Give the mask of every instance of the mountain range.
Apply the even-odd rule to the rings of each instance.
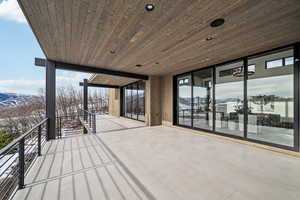
[[[0,108],[7,107],[13,107],[18,105],[24,103],[32,101],[35,96],[29,95],[24,95],[12,93],[0,93]]]

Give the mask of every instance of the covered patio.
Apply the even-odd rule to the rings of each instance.
[[[300,158],[251,146],[228,141],[215,137],[211,137],[201,133],[195,134],[190,130],[181,129],[173,127],[159,126],[149,127],[140,122],[108,116],[97,116],[97,134],[82,135],[49,141],[43,150],[43,154],[34,164],[25,180],[26,185],[24,189],[17,192],[14,199],[18,200],[29,199],[115,199],[211,199],[275,199],[298,199],[300,195],[300,175],[299,170]]]

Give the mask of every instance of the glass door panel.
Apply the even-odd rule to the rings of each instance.
[[[248,60],[249,65],[256,66],[255,71],[252,75],[248,75],[248,83],[247,81],[248,88],[247,92],[248,104],[248,128],[247,137],[253,139],[288,146],[294,146],[294,69],[294,61],[293,56],[294,52],[292,48],[290,48],[265,55],[253,57]]]
[[[195,72],[193,72],[193,127],[211,130],[213,130],[213,115],[212,102],[213,96],[212,98],[213,90],[212,84],[213,82],[213,70],[211,67],[210,69],[206,69]]]
[[[223,133],[243,137],[244,135],[244,111],[243,106],[244,94],[243,61],[238,61],[240,62],[236,62],[216,67],[216,75],[215,96],[216,108],[215,131]]]
[[[191,74],[187,75],[186,75],[178,77],[177,81],[178,87],[178,97],[177,102],[178,120],[177,122],[179,125],[190,126],[192,125],[191,114],[192,116],[192,97]]]

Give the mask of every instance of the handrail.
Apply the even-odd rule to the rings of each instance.
[[[88,122],[87,126],[88,124],[88,126],[92,131],[92,133],[96,133],[96,112],[91,112],[87,110],[81,109],[80,110],[84,112],[83,117],[83,121]],[[87,133],[87,129],[84,129],[84,133]]]
[[[91,112],[87,110],[81,109],[80,110],[89,114],[96,114],[93,112]]]
[[[32,132],[40,126],[44,124],[47,120],[48,122],[48,118],[46,118],[32,128],[20,136],[15,139],[10,143],[0,150],[0,156],[5,153],[18,143],[23,139],[26,137]]]
[[[29,130],[15,139],[10,143],[0,150],[0,163],[1,161],[0,170],[0,175],[1,179],[0,186],[0,199],[8,199],[13,193],[18,185],[18,189],[23,189],[25,185],[24,181],[25,179],[25,175],[29,168],[35,160],[36,156],[41,156],[42,146],[47,140],[46,133],[47,132],[49,119],[45,118]]]

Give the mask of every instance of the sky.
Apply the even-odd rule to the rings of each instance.
[[[37,41],[16,0],[0,0],[0,75],[0,93],[6,93],[29,94],[34,95],[38,94],[39,89],[45,88],[45,68],[34,66],[34,57],[46,58],[45,57]],[[91,75],[89,74],[72,72],[68,71],[57,70],[57,75],[56,80],[57,88],[59,87],[73,85],[79,88],[78,84],[85,78],[89,78]]]

